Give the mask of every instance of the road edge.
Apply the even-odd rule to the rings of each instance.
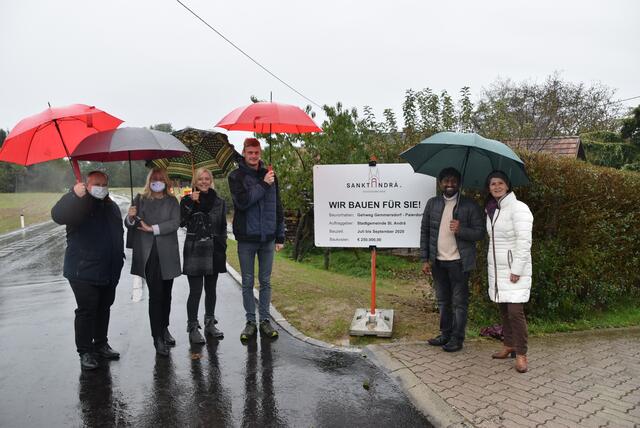
[[[306,336],[287,321],[285,317],[271,304],[270,309],[270,315],[279,326],[297,339],[310,344],[327,349],[363,354],[372,363],[384,371],[400,387],[411,402],[435,428],[465,428],[474,426],[459,413],[449,405],[438,395],[429,388],[407,368],[379,345],[368,345],[364,348],[339,346],[331,344]],[[242,276],[231,266],[227,263],[226,267],[229,274],[241,289]],[[254,288],[254,298],[258,300],[259,290]]]
[[[389,376],[397,381],[416,408],[423,413],[429,422],[436,428],[452,428],[473,427],[473,425],[436,393],[426,385],[421,380],[399,361],[392,356],[382,345],[373,344],[365,347],[364,353],[377,365],[384,368]]]
[[[284,330],[297,339],[310,344],[327,349],[344,351],[351,353],[362,353],[363,349],[356,347],[350,347],[335,345],[307,336],[301,332],[287,321],[287,319],[270,303],[270,314],[274,321],[276,323]],[[242,276],[228,263],[226,263],[227,272],[235,281],[238,287],[242,288]],[[255,288],[253,290],[255,299],[258,300],[259,294],[259,290]]]

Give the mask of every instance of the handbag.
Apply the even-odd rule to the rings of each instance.
[[[197,212],[190,217],[189,225],[184,247],[184,256],[183,273],[190,275],[208,275],[214,272],[213,266],[214,242],[211,222],[207,213]]]
[[[209,238],[210,239],[192,240],[185,240],[183,272],[188,275],[208,275],[214,273],[212,256],[214,249],[213,239]]]

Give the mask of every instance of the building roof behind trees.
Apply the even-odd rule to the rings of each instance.
[[[585,152],[581,140],[579,136],[569,136],[567,137],[554,137],[542,138],[524,139],[504,140],[503,142],[513,149],[522,149],[534,152],[539,152],[548,153],[559,156],[568,157],[585,160]]]

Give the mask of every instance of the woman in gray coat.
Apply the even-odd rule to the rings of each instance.
[[[133,250],[131,273],[146,278],[149,290],[149,317],[156,353],[162,356],[169,356],[168,347],[176,344],[168,330],[173,279],[181,275],[181,270],[177,232],[180,221],[180,209],[177,200],[169,191],[169,179],[165,169],[155,168],[149,172],[143,192],[136,196],[125,220],[125,226],[133,232],[131,241]]]

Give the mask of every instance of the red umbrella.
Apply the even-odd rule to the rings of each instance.
[[[26,166],[71,156],[69,155],[85,137],[98,132],[117,128],[123,121],[109,114],[94,107],[81,104],[75,104],[63,107],[49,108],[40,113],[21,120],[12,130],[5,140],[0,150],[0,160]],[[81,180],[79,168],[76,161],[72,164],[77,181]]]
[[[297,106],[270,102],[258,102],[234,110],[228,114],[214,126],[231,130],[235,130],[250,131],[258,133],[291,133],[296,134],[322,131],[304,111]]]
[[[304,111],[297,106],[271,102],[258,102],[246,106],[235,109],[218,122],[215,126],[231,130],[249,131],[266,134],[277,133],[288,133],[295,134],[315,132],[323,132]]]

